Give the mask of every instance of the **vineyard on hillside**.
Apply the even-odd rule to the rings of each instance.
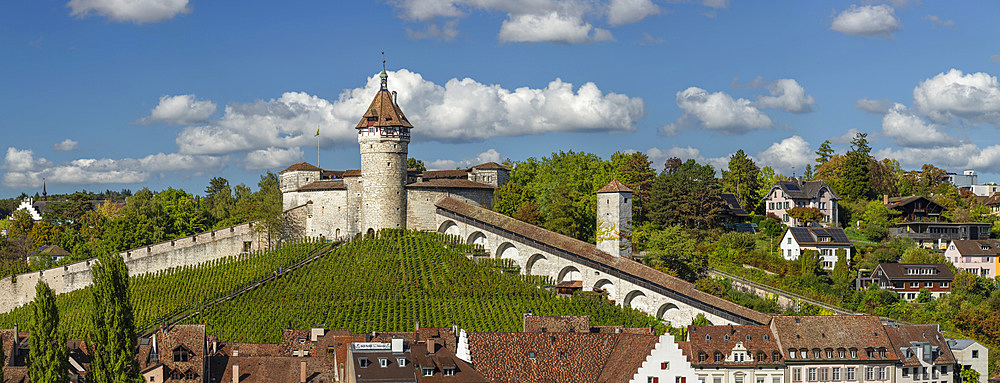
[[[226,295],[252,283],[273,275],[281,268],[290,266],[327,247],[330,243],[322,243],[307,240],[287,245],[272,251],[260,251],[223,258],[195,266],[186,266],[131,278],[130,287],[137,329],[141,331],[159,324],[172,316]],[[86,327],[89,323],[90,303],[90,287],[57,296],[56,300],[60,317],[60,327],[72,339],[84,339]],[[12,328],[15,324],[23,328],[27,327],[31,318],[30,304],[0,315],[0,328]]]
[[[454,324],[469,331],[521,331],[522,314],[530,312],[540,315],[589,315],[593,325],[621,325],[632,327],[662,326],[658,320],[634,310],[620,307],[598,295],[578,293],[572,297],[559,297],[540,287],[543,282],[536,277],[524,276],[510,272],[513,265],[491,260],[476,262],[467,258],[466,254],[483,252],[472,245],[457,243],[443,235],[424,232],[383,230],[376,238],[359,240],[343,245],[334,252],[271,283],[207,310],[187,322],[208,324],[208,330],[227,342],[278,342],[284,328],[307,328],[318,325],[334,329],[346,328],[356,332],[413,330],[417,321],[423,327],[446,327]]]

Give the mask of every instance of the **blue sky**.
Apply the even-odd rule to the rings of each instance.
[[[691,1],[617,0],[453,0],[240,2],[188,0],[64,0],[8,3],[0,14],[0,152],[0,197],[37,192],[44,177],[50,192],[180,187],[200,195],[213,175],[253,186],[265,170],[278,171],[297,161],[317,162],[315,129],[320,129],[320,165],[331,170],[360,167],[354,127],[374,93],[384,50],[392,88],[415,128],[409,154],[436,168],[452,168],[486,161],[544,156],[559,150],[588,151],[606,158],[619,149],[647,152],[658,169],[666,158],[674,155],[719,165],[738,149],[786,174],[801,172],[825,139],[842,152],[854,131],[868,132],[877,156],[897,158],[906,169],[928,162],[951,171],[976,168],[982,181],[996,181],[1000,170],[1000,46],[997,2],[807,2]]]

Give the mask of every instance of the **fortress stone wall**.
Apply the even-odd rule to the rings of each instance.
[[[258,250],[267,247],[267,242],[263,235],[254,233],[253,222],[210,231],[126,251],[120,253],[128,267],[130,276],[156,272],[179,266],[195,265],[223,257],[235,255],[248,250]],[[45,270],[4,277],[0,281],[0,313],[8,312],[19,306],[30,303],[35,297],[35,286],[39,280],[44,281],[58,294],[81,289],[91,285],[93,276],[92,268],[96,260],[90,259]]]

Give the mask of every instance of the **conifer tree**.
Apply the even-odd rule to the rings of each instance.
[[[68,354],[65,347],[65,336],[58,330],[59,320],[59,315],[55,300],[55,294],[45,282],[39,281],[36,285],[36,296],[32,304],[33,319],[29,328],[30,333],[29,342],[29,358],[28,375],[31,382],[42,383],[61,383],[67,381],[67,374]]]
[[[748,212],[756,212],[761,205],[760,201],[763,196],[759,194],[761,187],[760,175],[761,171],[751,158],[740,149],[729,158],[728,169],[722,172],[722,187],[724,192],[733,193],[742,208]]]
[[[852,150],[847,153],[841,169],[837,187],[838,194],[848,200],[868,199],[874,195],[870,177],[872,160],[870,153],[871,149],[866,138],[867,133],[858,133],[852,141]]]
[[[134,357],[137,347],[136,331],[130,299],[128,271],[121,257],[115,253],[99,257],[98,264],[93,268],[92,305],[91,321],[88,338],[88,347],[91,352],[92,357],[89,381],[99,383],[137,383],[143,381]]]
[[[831,147],[829,140],[825,140],[816,152],[817,156],[816,161],[818,165],[824,164],[830,160],[833,156],[835,152]]]

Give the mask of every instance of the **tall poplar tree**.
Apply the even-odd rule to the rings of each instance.
[[[67,381],[68,354],[65,347],[66,343],[65,336],[58,330],[59,316],[55,301],[55,294],[45,282],[39,281],[36,285],[36,296],[32,304],[32,320],[29,330],[31,335],[29,339],[29,358],[28,375],[31,382],[40,383],[62,383]]]
[[[93,268],[92,305],[91,321],[88,338],[88,348],[92,354],[91,368],[88,381],[99,383],[138,383],[143,381],[134,357],[137,349],[137,341],[133,313],[130,301],[128,271],[121,257],[115,253],[99,257],[98,262]]]
[[[748,212],[757,212],[761,204],[762,195],[760,195],[761,185],[760,175],[761,171],[751,158],[750,159],[741,148],[729,158],[728,169],[722,172],[722,188],[724,192],[733,193],[742,208]]]

